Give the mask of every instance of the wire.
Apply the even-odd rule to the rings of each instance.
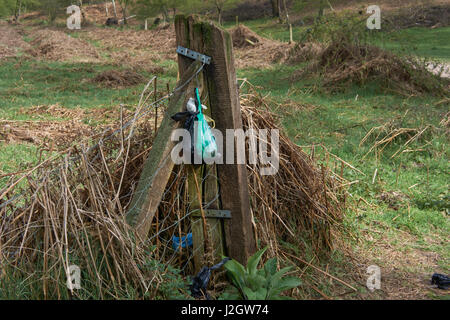
[[[119,128],[114,131],[108,136],[106,138],[102,138],[94,145],[87,149],[86,154],[97,148],[105,142],[134,123],[149,113],[155,108],[163,101],[171,97],[178,91],[183,89],[187,85],[204,69],[205,63],[203,63],[189,79],[178,87],[174,88],[172,92],[153,102],[147,105],[136,115]],[[0,209],[5,207],[24,196],[26,192],[21,193],[13,196],[12,198],[0,203]],[[69,159],[71,165],[81,157],[78,155]],[[104,130],[100,135],[106,134],[112,128],[107,128],[109,129]],[[58,166],[52,170],[48,173],[50,174],[59,169]],[[131,138],[130,134],[125,140],[125,141]],[[100,155],[98,155],[92,160],[94,160]]]

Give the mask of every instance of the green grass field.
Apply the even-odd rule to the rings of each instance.
[[[351,86],[343,93],[333,94],[314,90],[311,81],[301,79],[293,83],[288,80],[298,66],[275,65],[272,69],[256,69],[238,70],[240,78],[246,78],[277,102],[294,101],[307,106],[295,110],[277,109],[286,132],[298,144],[304,146],[324,144],[329,151],[351,163],[364,174],[346,168],[344,176],[351,181],[359,181],[349,188],[354,200],[361,196],[371,204],[363,209],[349,210],[345,220],[363,240],[357,246],[380,265],[389,266],[390,254],[379,254],[376,243],[384,240],[407,256],[415,252],[432,252],[438,255],[438,265],[445,273],[450,271],[450,246],[447,240],[450,231],[449,162],[448,133],[440,124],[449,110],[448,100],[442,104],[442,97],[427,95],[407,97],[382,92],[376,82],[363,87]],[[442,40],[450,37],[450,27],[435,29],[415,28],[377,35],[369,42],[398,54],[411,53],[419,57],[445,62],[450,60],[449,42]],[[407,139],[397,139],[378,155],[373,151],[368,153],[375,141],[371,140],[360,146],[360,142],[371,128],[381,126],[395,118],[400,118],[399,128],[433,128],[424,138],[408,148],[401,148]],[[285,27],[277,26],[270,19],[244,23],[262,36],[287,41],[289,36]],[[388,204],[379,198],[381,194],[394,192],[406,197],[397,205]],[[294,28],[294,41],[303,34],[305,28]],[[406,265],[404,271],[417,272],[414,265]],[[373,238],[366,236],[367,230],[378,230]],[[399,150],[411,149],[416,151],[401,153],[391,158]],[[431,265],[424,269],[431,274],[435,271]],[[402,240],[405,235],[409,241]]]

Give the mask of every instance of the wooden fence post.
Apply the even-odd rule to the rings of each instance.
[[[202,95],[208,98],[207,104],[216,125],[216,129],[220,130],[225,138],[226,129],[242,129],[242,122],[232,46],[231,34],[211,22],[203,21],[198,17],[193,15],[187,17],[179,14],[175,19],[175,25],[177,44],[189,49],[196,51],[211,57],[211,64],[205,66],[202,78],[202,83],[207,93]],[[247,178],[246,166],[237,164],[219,164],[217,168],[219,183],[220,202],[222,209],[231,210],[231,219],[224,219],[224,225],[227,254],[241,263],[246,263],[249,257],[256,249],[255,239],[252,226]],[[182,78],[192,61],[190,58],[178,55],[179,74]],[[224,142],[224,156],[227,152]]]
[[[202,265],[205,249],[214,249],[214,259],[225,254],[245,264],[256,249],[250,208],[246,166],[238,164],[219,164],[217,165],[193,165],[187,169],[189,174],[187,184],[192,209],[201,212],[201,219],[194,219],[192,226],[194,245],[194,252],[198,249],[199,254],[193,257],[197,271]],[[226,137],[226,129],[243,129],[230,34],[212,23],[203,21],[195,16],[177,16],[175,21],[177,44],[212,57],[211,63],[203,67],[203,72],[198,75],[198,84],[202,92],[202,99],[209,108],[204,113],[213,117],[217,128]],[[202,64],[179,54],[178,58],[180,79],[177,88],[184,84],[183,89],[176,90],[172,96],[162,122],[159,128],[126,216],[128,223],[134,228],[141,241],[146,239],[174,165],[169,155],[176,143],[170,140],[172,131],[180,125],[170,118],[173,114],[184,110],[188,97],[193,97],[193,89],[197,82],[193,79]],[[231,212],[231,219],[214,218],[211,212],[215,209],[223,209]],[[208,210],[203,210],[203,203],[210,203]],[[224,142],[224,160],[228,151]],[[229,150],[233,153],[236,161],[234,150]],[[222,238],[225,234],[225,244]]]

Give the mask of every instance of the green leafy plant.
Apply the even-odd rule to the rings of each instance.
[[[291,297],[280,295],[285,291],[295,288],[301,284],[300,278],[292,277],[285,277],[285,275],[292,267],[286,267],[277,272],[277,258],[269,259],[262,268],[258,269],[258,265],[264,253],[267,249],[267,247],[255,253],[249,260],[246,267],[234,260],[230,260],[224,265],[232,282],[233,286],[227,290],[222,294],[221,299],[228,299],[233,300],[237,299],[256,300],[282,300],[291,299]]]

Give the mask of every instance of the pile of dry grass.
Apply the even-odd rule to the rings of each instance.
[[[266,68],[271,66],[277,62],[282,62],[287,59],[289,51],[294,45],[261,37],[248,28],[242,25],[239,25],[230,31],[232,36],[235,58],[236,68],[247,68],[251,67],[258,68]]]
[[[55,103],[55,105],[42,105],[20,109],[19,113],[30,117],[34,120],[0,120],[0,141],[7,143],[25,142],[34,144],[46,150],[60,150],[70,147],[73,143],[81,140],[87,137],[95,138],[95,134],[107,126],[117,121],[121,116],[125,118],[131,116],[131,111],[127,109],[118,107],[110,108],[87,109],[77,108],[65,108]],[[101,121],[102,124],[97,124],[95,127],[87,124],[92,121],[98,122]],[[61,120],[48,120],[49,117],[55,118],[61,118]]]
[[[248,181],[251,194],[251,207],[256,220],[256,232],[263,245],[268,245],[272,256],[278,256],[280,248],[278,240],[283,240],[296,245],[300,250],[305,249],[301,239],[310,241],[317,253],[326,251],[334,247],[337,241],[336,235],[341,225],[344,206],[342,194],[337,193],[337,185],[340,178],[327,168],[317,166],[309,155],[287,137],[280,129],[279,123],[278,116],[270,111],[269,101],[253,91],[242,96],[241,101],[244,129],[276,129],[280,130],[279,155],[280,161],[278,174],[261,176],[259,172],[259,165],[248,165]]]
[[[292,78],[292,81],[304,75],[319,74],[322,79],[322,85],[327,88],[333,91],[345,90],[349,84],[354,83],[360,85],[364,85],[372,81],[376,81],[380,83],[382,89],[408,95],[413,94],[430,93],[439,95],[444,94],[448,87],[448,80],[435,75],[427,70],[426,65],[413,58],[401,57],[373,46],[357,44],[344,35],[342,38],[331,43],[322,53],[319,57],[317,62],[312,63],[309,67],[295,74]]]
[[[115,122],[120,118],[121,113],[123,117],[129,117],[133,113],[129,109],[118,106],[99,108],[67,108],[63,107],[58,104],[52,105],[40,105],[27,108],[21,108],[19,113],[30,117],[33,119],[44,119],[50,117],[65,119],[81,122],[83,121],[88,122],[91,120],[100,121],[108,123]]]
[[[401,28],[409,28],[418,26],[435,28],[440,27],[445,27],[450,25],[450,5],[446,4],[442,5],[429,4],[423,5],[415,5],[400,9],[393,12],[388,12],[383,18],[384,22],[388,27]]]
[[[441,123],[442,128],[438,128],[430,124],[424,125],[419,127],[405,126],[405,119],[408,113],[407,111],[403,116],[396,117],[379,126],[372,127],[363,138],[360,142],[360,147],[371,141],[372,145],[363,158],[363,159],[373,151],[377,157],[381,156],[384,150],[391,145],[401,144],[391,156],[392,159],[402,153],[409,152],[424,151],[423,147],[427,146],[429,144],[427,141],[432,135],[440,131],[445,131],[445,126]],[[422,146],[411,149],[413,143],[422,143]]]
[[[26,180],[25,195],[20,201],[20,206],[15,201],[0,210],[0,260],[3,272],[1,282],[11,284],[25,280],[24,286],[33,291],[34,298],[68,299],[71,295],[66,286],[66,273],[70,265],[75,264],[83,271],[83,290],[73,292],[79,298],[92,298],[91,294],[97,294],[96,298],[142,297],[149,290],[154,293],[151,289],[152,283],[158,283],[159,279],[157,271],[144,270],[151,256],[145,252],[143,246],[137,246],[124,218],[124,214],[136,181],[150,147],[153,135],[148,121],[140,123],[129,143],[134,148],[127,148],[122,135],[117,135],[90,149],[86,146],[72,147],[68,153],[58,157],[54,156],[24,174],[11,177],[11,183],[0,191],[0,204],[11,198],[13,194],[21,191],[18,185]]]
[[[111,136],[112,129],[104,133],[102,141],[89,148],[82,144],[57,157],[52,157],[27,172],[11,176],[11,180],[0,192],[0,203],[5,205],[0,211],[0,259],[4,272],[1,276],[3,285],[20,282],[25,287],[33,291],[34,298],[67,298],[72,294],[66,287],[66,273],[70,265],[75,264],[83,271],[83,290],[75,290],[73,294],[83,299],[97,293],[97,298],[117,298],[168,297],[160,290],[166,280],[167,265],[178,265],[186,272],[191,272],[189,251],[175,252],[171,246],[171,237],[185,234],[190,228],[190,219],[184,219],[190,205],[187,198],[186,171],[183,166],[176,167],[170,178],[147,242],[136,241],[124,218],[152,143],[152,122],[147,114],[131,126]],[[258,165],[248,165],[251,206],[255,221],[256,234],[263,245],[269,245],[271,256],[280,256],[280,240],[291,242],[302,250],[305,241],[310,241],[318,254],[333,246],[337,240],[336,235],[343,213],[337,186],[338,177],[325,168],[318,168],[311,158],[285,136],[280,134],[280,170],[275,176],[261,176]],[[242,111],[245,128],[279,129],[276,116],[269,111],[267,100],[253,92],[242,97]],[[6,204],[18,192],[24,192],[24,197]],[[130,130],[134,132],[127,141]]]
[[[22,142],[26,142],[50,148],[66,147],[75,141],[83,137],[90,136],[94,133],[93,128],[76,120],[66,121],[8,121],[2,120],[0,123],[0,142],[13,143]]]
[[[176,59],[176,42],[174,28],[172,24],[169,28],[164,27],[160,27],[150,30],[131,30],[104,29],[88,30],[83,36],[95,41],[99,41],[106,50],[113,50],[122,49],[128,51],[134,51],[144,50],[149,54],[155,56],[151,59]]]
[[[263,42],[263,39],[249,28],[243,25],[239,25],[231,31],[231,34],[234,48],[243,48],[256,45],[259,43]]]
[[[44,29],[46,30],[38,30],[31,33],[32,40],[31,45],[34,47],[27,51],[35,57],[58,61],[99,62],[99,55],[95,47],[83,40],[75,38],[61,31],[59,31]]]
[[[164,68],[154,62],[158,61],[160,59],[160,55],[156,54],[153,52],[145,50],[122,50],[120,51],[115,51],[111,53],[112,64],[117,66],[130,68],[136,71],[145,71],[154,74],[161,74],[164,72]]]
[[[85,19],[86,19],[93,22],[94,23],[100,24],[104,24],[108,17],[106,14],[106,8],[104,7],[108,7],[108,10],[109,16],[113,16],[114,12],[113,10],[112,3],[107,3],[103,4],[94,4],[86,6],[83,7],[83,12]]]
[[[308,42],[304,43],[298,43],[292,48],[287,57],[286,62],[290,64],[296,64],[304,62],[316,60],[319,56],[320,57],[324,49],[322,44],[315,42]]]
[[[122,87],[133,86],[141,83],[145,81],[145,78],[141,75],[137,73],[132,70],[125,70],[121,71],[115,70],[108,70],[103,72],[102,72],[93,78],[92,82],[101,84],[107,87]]]

